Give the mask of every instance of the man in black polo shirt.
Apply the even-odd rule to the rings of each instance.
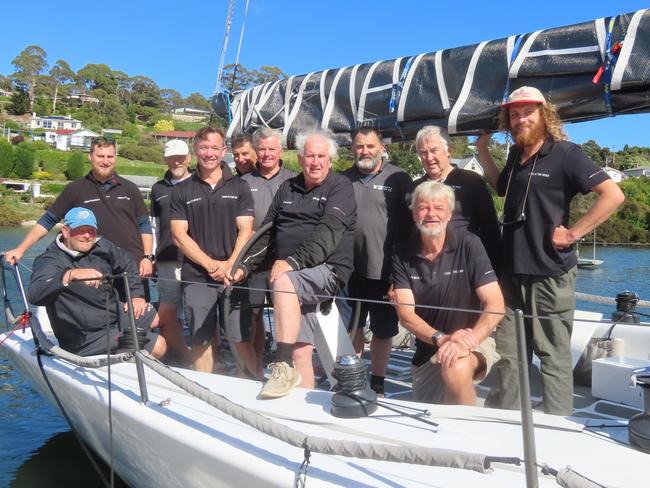
[[[180,279],[180,272],[182,255],[174,244],[171,233],[170,218],[170,208],[172,192],[175,185],[190,177],[189,165],[191,158],[189,147],[183,140],[169,140],[164,146],[164,160],[168,167],[163,179],[153,185],[151,191],[151,214],[156,234],[156,257],[157,285],[160,304],[158,310],[160,321],[168,326],[163,330],[168,330],[175,337],[165,337],[183,365],[191,362],[183,335],[182,327],[178,319],[178,312],[182,305],[182,295]]]
[[[83,207],[92,210],[98,220],[98,233],[126,251],[138,266],[141,278],[151,276],[153,269],[153,238],[151,226],[142,196],[136,185],[115,174],[116,156],[115,140],[99,137],[92,141],[89,156],[91,167],[90,173],[76,180],[68,185],[34,226],[17,248],[7,251],[6,256],[9,261],[15,264],[33,244],[48,234],[49,230],[63,218],[67,211],[74,207]]]
[[[504,308],[503,297],[488,257],[479,239],[472,233],[455,231],[449,224],[454,206],[454,194],[452,189],[441,183],[431,181],[419,185],[413,193],[411,206],[413,218],[419,231],[411,240],[400,244],[393,258],[393,280],[395,288],[397,312],[402,325],[416,335],[416,352],[413,358],[413,392],[416,400],[439,403],[474,405],[476,398],[474,383],[482,381],[498,358],[491,334],[501,319]],[[426,308],[421,305],[446,308]]]
[[[278,344],[277,361],[273,363],[271,376],[260,393],[260,398],[273,398],[287,395],[297,384],[310,389],[314,387],[314,375],[312,363],[313,331],[317,325],[316,308],[324,300],[323,296],[333,296],[351,275],[356,207],[353,188],[348,179],[331,170],[331,161],[336,156],[337,145],[328,132],[315,131],[301,134],[296,139],[299,162],[303,170],[301,174],[284,182],[278,190],[263,223],[273,222],[272,228],[253,245],[231,279],[237,283],[262,263],[270,246],[275,246],[272,256],[275,260],[270,273],[270,280],[273,291],[274,313]]]
[[[237,256],[252,233],[254,208],[248,184],[238,178],[234,178],[227,164],[221,160],[225,150],[223,130],[207,126],[198,130],[194,140],[194,149],[197,159],[197,171],[188,178],[174,187],[170,211],[171,228],[174,241],[184,256],[182,268],[183,292],[186,316],[192,332],[190,342],[195,369],[211,373],[214,365],[213,345],[216,345],[217,310],[220,306],[225,274],[232,266]],[[231,327],[226,330],[239,348],[244,333],[238,319],[226,321]]]
[[[282,134],[278,131],[263,127],[256,130],[251,141],[255,150],[256,160],[254,170],[241,176],[250,186],[255,206],[255,213],[254,230],[258,230],[264,219],[278,189],[283,182],[292,177],[297,176],[294,172],[284,167],[282,159]],[[263,319],[263,310],[266,294],[263,290],[269,289],[270,262],[262,264],[258,270],[250,275],[245,286],[253,288],[249,293],[250,308],[241,316],[246,321],[249,314],[253,330],[252,346],[253,362],[251,371],[261,378],[263,377],[263,366],[262,361],[265,337]],[[233,152],[235,151],[233,141]]]
[[[570,345],[575,305],[575,286],[577,258],[573,246],[574,242],[606,220],[624,200],[623,194],[616,184],[584,154],[580,147],[567,141],[555,109],[536,88],[522,87],[511,93],[501,112],[500,127],[510,132],[515,143],[509,154],[505,169],[500,174],[488,152],[488,136],[483,136],[478,140],[479,155],[489,180],[504,199],[502,254],[503,274],[501,282],[509,309],[522,309],[525,315],[529,364],[534,350],[541,360],[544,412],[571,416],[573,385]],[[511,314],[505,318],[496,335],[497,347],[502,359],[496,367],[499,383],[485,402],[491,406],[518,409],[519,403],[515,331]],[[599,196],[589,212],[569,227],[569,213],[571,201],[577,193],[587,194],[591,190]]]
[[[450,156],[450,149],[451,141],[446,129],[435,126],[425,126],[417,132],[415,145],[418,155],[426,174],[414,182],[415,186],[427,181],[437,181],[445,184],[453,189],[455,194],[455,205],[452,216],[451,225],[457,232],[467,230],[479,236],[489,256],[494,270],[498,273],[500,254],[499,248],[500,230],[492,197],[483,178],[472,171],[458,168],[451,164]]]
[[[376,128],[366,126],[359,129],[353,135],[351,147],[355,161],[354,165],[343,173],[353,184],[357,206],[354,253],[354,270],[346,289],[348,297],[387,302],[390,276],[390,258],[395,242],[406,239],[409,233],[411,217],[406,201],[412,189],[412,180],[407,173],[382,159],[385,151],[380,132]],[[397,315],[393,306],[361,301],[357,332],[353,340],[356,352],[361,355],[364,345],[364,327],[370,314],[370,328],[373,334],[370,347],[371,365],[371,388],[379,394],[384,394],[384,379],[392,347],[392,339],[398,332]],[[350,328],[356,302],[336,301],[343,316],[349,316]]]

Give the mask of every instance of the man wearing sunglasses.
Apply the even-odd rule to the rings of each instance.
[[[503,274],[501,284],[509,311],[521,309],[527,317],[525,321],[529,364],[534,353],[540,358],[543,393],[544,413],[571,416],[573,385],[570,345],[575,304],[575,286],[577,258],[573,244],[607,219],[625,199],[623,193],[601,168],[597,167],[576,144],[567,141],[555,108],[535,87],[522,87],[513,91],[502,106],[500,128],[510,133],[515,144],[511,149],[504,169],[500,174],[489,154],[488,147],[489,136],[483,134],[477,141],[480,161],[490,182],[504,199],[502,250]],[[497,366],[498,385],[490,394],[486,404],[503,408],[518,409],[519,403],[515,330],[511,312],[496,331],[497,350],[502,357]],[[588,212],[573,225],[569,225],[571,200],[579,193],[585,194],[592,190],[598,198]]]

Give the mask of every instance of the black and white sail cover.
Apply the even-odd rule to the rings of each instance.
[[[563,121],[581,121],[628,113],[648,112],[650,105],[650,10],[644,9],[633,13],[489,41],[478,44],[394,59],[315,72],[257,86],[236,94],[228,104],[220,94],[212,98],[216,112],[229,121],[228,136],[253,132],[257,127],[266,126],[282,130],[290,147],[298,130],[320,127],[331,130],[341,144],[348,144],[350,131],[362,125],[379,127],[386,138],[411,140],[422,126],[432,124],[446,127],[452,135],[496,130],[499,106],[509,92],[521,86],[536,86],[557,106]]]

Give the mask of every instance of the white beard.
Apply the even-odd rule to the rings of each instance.
[[[376,160],[369,158],[365,158],[363,159],[359,159],[355,161],[356,167],[362,170],[369,171],[375,169],[381,162],[381,158]]]

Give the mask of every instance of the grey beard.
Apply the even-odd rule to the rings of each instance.
[[[365,170],[372,170],[377,167],[381,163],[381,159],[377,160],[369,159],[365,158],[367,159],[359,159],[355,161],[355,165],[360,169]]]
[[[438,237],[442,232],[445,227],[442,222],[435,228],[431,228],[425,225],[421,223],[416,223],[417,228],[423,236],[432,237]]]

